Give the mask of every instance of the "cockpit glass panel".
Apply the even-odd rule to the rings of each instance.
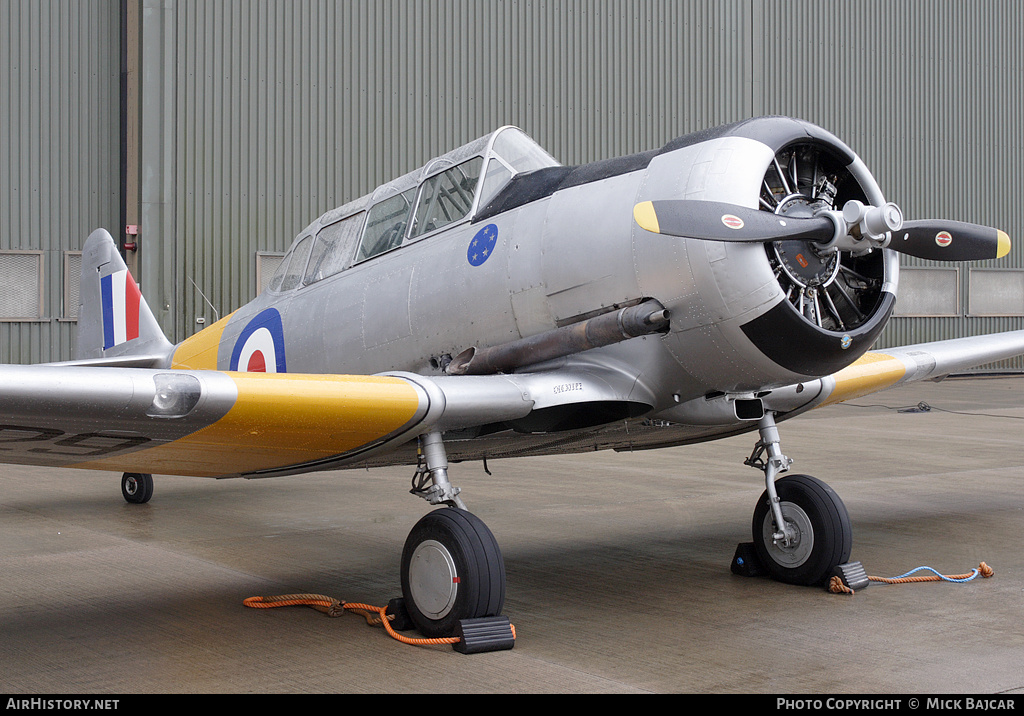
[[[527,135],[517,128],[510,127],[503,130],[495,137],[492,147],[492,151],[506,161],[517,173],[521,173],[554,166],[559,166],[559,162]]]
[[[402,243],[405,233],[415,192],[414,188],[377,203],[370,209],[358,254],[357,260],[365,260],[396,247]]]
[[[279,290],[284,291],[290,290],[299,285],[304,272],[306,263],[312,244],[312,238],[307,236],[300,240],[292,251],[292,255],[287,267],[283,275]]]
[[[481,194],[479,202],[479,207],[484,207],[487,203],[512,177],[512,173],[505,165],[502,161],[493,156],[489,161],[481,190]]]
[[[282,259],[275,273],[268,284],[267,289],[271,291],[279,291],[284,278],[287,272],[292,254],[287,252],[286,254]]]
[[[420,236],[459,220],[466,216],[472,208],[477,184],[480,177],[483,161],[481,157],[474,158],[433,176],[423,182],[417,203],[412,237]]]
[[[358,239],[365,212],[361,212],[352,216],[324,227],[318,232],[308,263],[303,281],[306,285],[336,274],[348,266],[355,243]]]

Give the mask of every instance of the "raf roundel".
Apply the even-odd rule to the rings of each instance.
[[[236,340],[232,353],[230,365],[230,371],[250,372],[281,373],[286,372],[285,351],[281,315],[276,309],[268,308],[249,321]]]
[[[479,266],[485,262],[493,252],[495,247],[498,235],[498,227],[494,224],[488,224],[478,231],[471,240],[467,252],[467,259],[470,265],[475,266]]]

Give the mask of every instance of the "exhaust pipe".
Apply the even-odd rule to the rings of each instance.
[[[509,372],[521,367],[620,342],[627,339],[662,331],[668,327],[670,313],[658,301],[650,300],[645,302],[506,344],[482,349],[472,347],[458,354],[444,370],[451,375],[479,375]]]

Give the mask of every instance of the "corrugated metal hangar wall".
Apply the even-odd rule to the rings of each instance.
[[[138,250],[126,252],[144,293],[173,341],[250,300],[259,291],[259,270],[316,216],[503,124],[518,124],[567,165],[651,149],[691,131],[760,114],[784,114],[808,119],[834,132],[863,157],[886,193],[910,217],[946,217],[1000,226],[1016,241],[1010,255],[1001,261],[954,267],[905,258],[896,317],[882,339],[885,346],[1024,327],[1024,209],[1020,200],[1024,163],[1023,4],[1011,0],[947,1],[588,0],[553,2],[538,0],[89,0],[0,0],[0,99],[5,105],[0,137],[0,362],[31,362],[72,358],[77,300],[77,252],[90,230],[101,225]]]

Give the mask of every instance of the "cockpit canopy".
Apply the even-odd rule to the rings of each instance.
[[[356,264],[420,239],[445,228],[469,220],[516,175],[559,165],[555,159],[519,128],[506,126],[431,161],[422,167],[379,187],[371,193],[324,214],[297,237],[268,286],[268,290],[280,292],[316,282]]]

